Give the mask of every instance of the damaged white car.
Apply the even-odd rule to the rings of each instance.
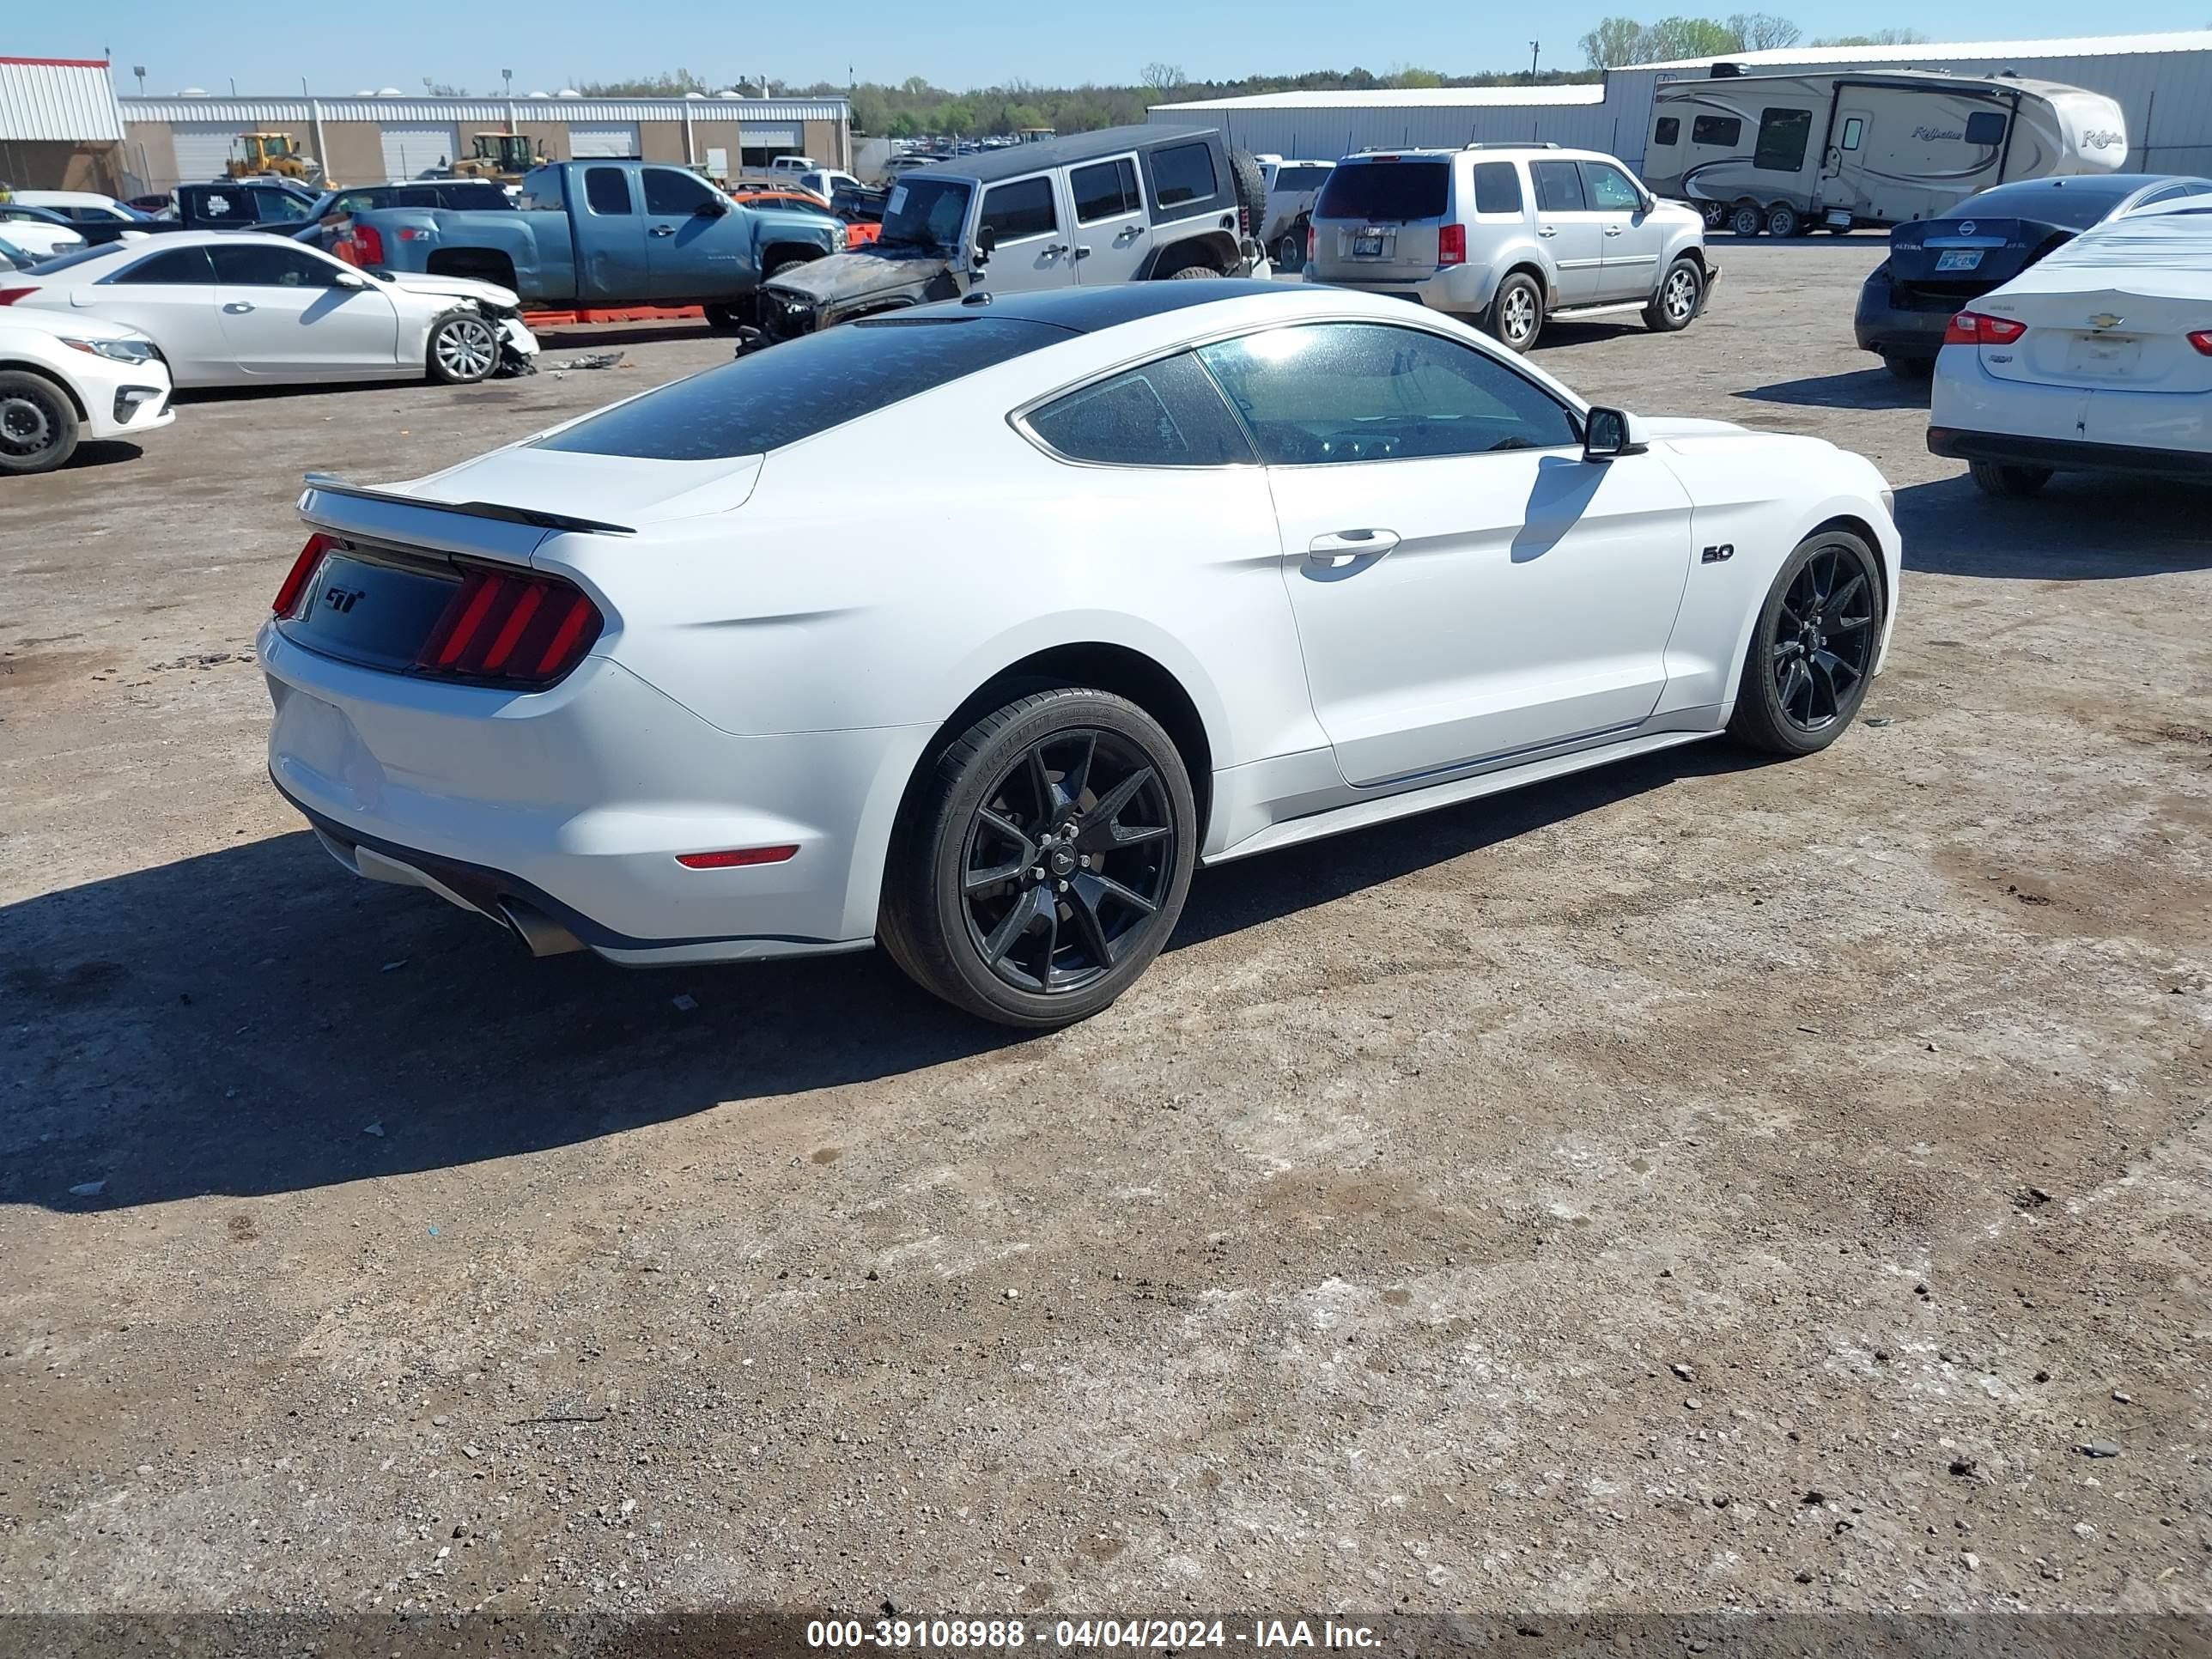
[[[353,380],[428,378],[450,384],[472,384],[500,373],[530,373],[539,347],[520,318],[514,292],[469,277],[366,272],[312,247],[273,235],[236,232],[180,232],[86,248],[0,279],[0,306],[91,314],[137,330],[155,342],[179,388]]]

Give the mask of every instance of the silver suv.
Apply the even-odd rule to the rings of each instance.
[[[1616,159],[1597,153],[1543,146],[1473,145],[1462,149],[1369,153],[1344,158],[1324,185],[1314,209],[1309,275],[1322,282],[1394,294],[1480,324],[1509,348],[1525,352],[1553,314],[1636,305],[1653,330],[1679,331],[1696,317],[1720,270],[1706,258],[1701,216],[1692,210],[1658,199]]]

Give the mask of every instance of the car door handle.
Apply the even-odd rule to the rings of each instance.
[[[1358,529],[1317,536],[1309,544],[1308,562],[1326,568],[1338,568],[1364,559],[1377,559],[1395,548],[1401,539],[1396,532],[1385,529]]]
[[[252,313],[256,307],[249,302],[234,301],[224,304],[222,308],[226,314],[241,315]]]
[[[1144,234],[1144,228],[1140,226],[1131,226],[1126,228],[1116,235],[1116,245],[1133,240]]]
[[[668,237],[675,234],[675,227],[672,225],[657,225],[650,228],[649,234],[658,237]]]
[[[1617,226],[1607,226],[1605,230],[1605,235],[1608,237],[1618,237],[1623,234],[1623,228]]]
[[[1070,245],[1056,244],[1049,246],[1042,251],[1046,258],[1055,257],[1070,252]]]
[[[1542,238],[1551,238],[1556,235],[1556,228],[1549,226],[1540,227],[1537,234]]]
[[[1090,246],[1083,245],[1077,245],[1073,251],[1074,258],[1079,259],[1091,255],[1092,250]]]

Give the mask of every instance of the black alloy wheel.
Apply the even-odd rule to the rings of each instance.
[[[1729,727],[1732,734],[1754,748],[1787,755],[1806,755],[1829,745],[1848,725],[1868,691],[1881,631],[1883,597],[1875,554],[1859,536],[1834,530],[1808,538],[1784,562],[1761,610]]]
[[[1176,866],[1176,832],[1162,778],[1142,751],[1114,732],[1086,728],[1056,732],[1028,746],[972,816],[961,866],[969,942],[997,976],[1022,991],[1054,996],[1083,990],[1109,972],[1127,948],[1159,916]]]
[[[900,967],[927,990],[985,1018],[1029,1030],[1052,1030],[1099,1012],[1140,975],[1169,939],[1187,895],[1200,832],[1188,770],[1172,739],[1143,708],[1103,690],[1058,686],[1017,696],[983,714],[946,745],[909,794],[887,860],[878,935]]]

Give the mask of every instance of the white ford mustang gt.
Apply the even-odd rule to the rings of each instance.
[[[1820,750],[1845,729],[1882,659],[1901,554],[1884,481],[1868,461],[1815,440],[1597,409],[1461,325],[1390,300],[1320,289],[1220,282],[1119,286],[933,306],[844,325],[672,384],[424,479],[370,489],[311,477],[300,507],[312,530],[258,641],[274,702],[270,775],[349,870],[428,890],[503,923],[538,953],[586,946],[623,963],[731,960],[885,946],[921,984],[977,1015],[1049,1028],[1100,1010],[1141,973],[1172,932],[1195,866],[1240,857],[1723,732],[1782,756]]]
[[[281,237],[250,232],[182,232],[141,237],[83,249],[0,279],[0,307],[100,317],[136,330],[157,343],[179,387],[428,377],[464,385],[486,379],[499,367],[504,346],[526,357],[538,347],[521,321],[514,292],[487,282],[450,276],[394,276],[360,270],[319,250]]]

